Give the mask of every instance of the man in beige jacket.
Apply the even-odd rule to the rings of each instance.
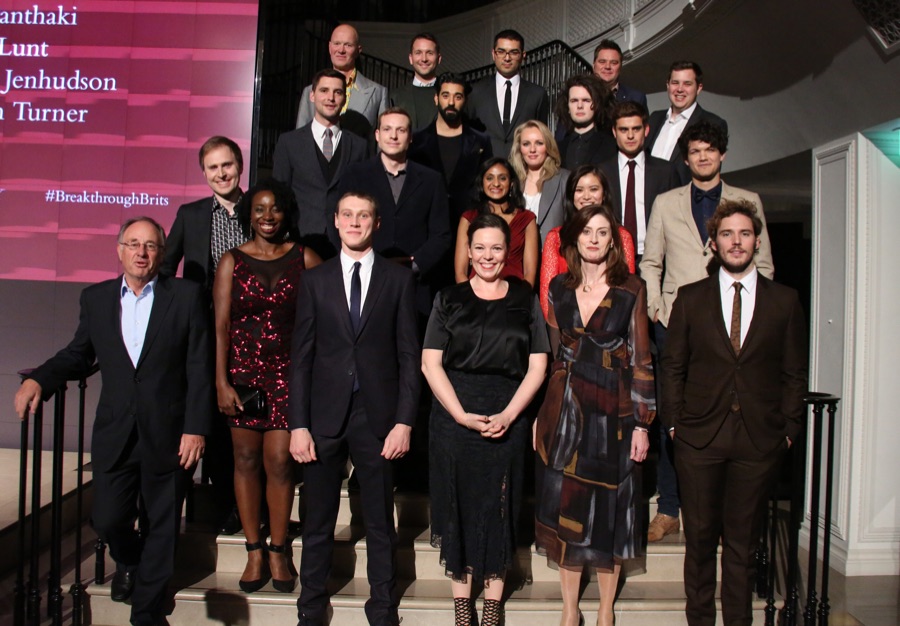
[[[715,255],[707,235],[706,223],[720,202],[726,200],[745,200],[753,204],[763,224],[759,250],[755,260],[759,272],[770,280],[774,273],[770,244],[761,201],[756,193],[729,186],[721,180],[720,172],[727,148],[727,131],[713,123],[703,121],[686,129],[679,140],[679,146],[691,173],[691,183],[660,195],[656,199],[651,210],[640,267],[641,276],[647,282],[648,314],[653,323],[658,355],[664,351],[669,316],[679,288],[707,277],[707,265]],[[680,507],[676,476],[672,458],[672,443],[665,428],[660,427],[660,458],[657,466],[658,512],[648,527],[648,541],[655,542],[680,529],[679,513]]]

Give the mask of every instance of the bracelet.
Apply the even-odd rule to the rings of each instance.
[[[639,426],[635,426],[634,429],[636,431],[647,433],[648,431],[648,429],[644,427]]]

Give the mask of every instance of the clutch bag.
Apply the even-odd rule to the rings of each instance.
[[[259,388],[246,385],[232,385],[238,395],[243,409],[243,414],[248,417],[255,418],[265,417],[267,413],[267,405],[265,392]]]

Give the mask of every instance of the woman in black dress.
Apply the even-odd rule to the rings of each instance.
[[[244,196],[235,208],[242,227],[251,240],[223,255],[217,269],[213,292],[216,324],[216,385],[219,410],[229,418],[235,458],[235,492],[249,559],[238,585],[247,593],[260,589],[271,576],[276,590],[291,592],[297,581],[285,545],[290,511],[293,499],[293,461],[289,452],[290,434],[287,428],[287,399],[291,344],[297,288],[301,272],[322,262],[316,253],[297,244],[296,224],[298,209],[291,190],[277,181],[269,180],[256,184]],[[258,390],[266,396],[267,411],[261,415],[247,415],[234,385]],[[260,538],[260,509],[263,468],[267,477],[265,493],[269,511],[270,543],[265,561]]]
[[[550,281],[548,323],[555,355],[545,398],[535,423],[536,477],[536,546],[559,567],[563,601],[562,626],[585,623],[577,604],[583,567],[596,568],[600,591],[599,626],[613,626],[613,606],[622,560],[641,555],[640,474],[634,467],[645,459],[649,444],[647,428],[655,416],[654,382],[651,364],[645,284],[627,269],[619,230],[609,204],[587,206],[568,219],[561,232],[562,247],[569,270]]]
[[[528,420],[521,415],[539,388],[545,376],[549,344],[539,305],[529,283],[512,277],[500,278],[509,248],[510,230],[504,219],[488,213],[475,218],[468,229],[469,253],[474,271],[472,279],[444,289],[437,296],[427,328],[423,353],[423,371],[436,399],[430,419],[430,476],[432,545],[440,548],[440,558],[451,581],[458,625],[468,626],[475,617],[472,599],[472,579],[484,580],[485,594],[482,625],[498,624],[505,575],[513,560],[529,429]]]

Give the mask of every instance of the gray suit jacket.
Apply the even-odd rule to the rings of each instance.
[[[692,215],[690,191],[692,185],[688,184],[659,195],[653,205],[644,243],[644,252],[640,264],[641,277],[647,282],[648,315],[652,321],[656,315],[663,325],[668,326],[669,318],[679,288],[707,277],[707,265],[714,254],[708,241],[704,244]],[[771,279],[775,274],[763,208],[757,193],[723,184],[721,200],[748,200],[754,205],[764,226],[760,236],[760,247],[755,259],[756,266],[762,275]]]
[[[542,246],[546,235],[552,229],[563,224],[565,217],[565,188],[570,172],[565,169],[561,169],[554,177],[544,182],[541,192],[537,220]]]
[[[502,122],[502,113],[498,107],[495,73],[475,83],[466,104],[466,109],[470,118],[479,121],[491,138],[494,156],[508,157],[512,144],[514,131],[518,125],[533,119],[548,123],[550,109],[549,96],[544,88],[523,79],[521,80],[515,109],[512,114],[511,122],[508,129],[504,129]]]
[[[320,166],[317,154],[319,150],[312,135],[311,125],[282,134],[277,143],[274,154],[273,177],[291,186],[300,209],[298,227],[302,236],[326,234],[333,223],[333,216],[339,197],[337,187],[347,164],[365,159],[367,155],[367,146],[365,141],[352,133],[342,130],[337,158],[339,162],[332,180],[327,182]]]
[[[359,90],[351,90],[350,100],[348,109],[358,112],[364,116],[373,128],[377,125],[377,116],[389,106],[388,91],[385,87],[367,78],[357,71],[356,80],[356,86]],[[301,96],[295,129],[309,124],[312,120],[315,112],[310,97],[312,85],[308,85],[304,89]]]

